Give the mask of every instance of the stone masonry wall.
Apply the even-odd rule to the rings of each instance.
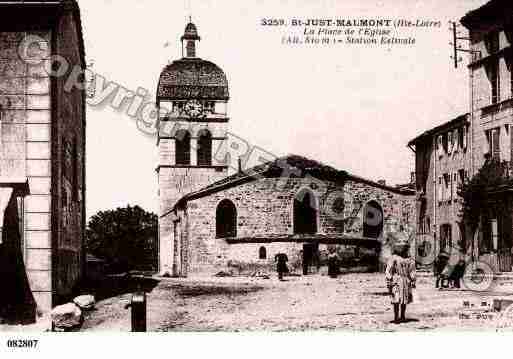
[[[359,209],[356,218],[350,221],[350,225],[346,228],[345,232],[354,235],[363,236],[364,209],[364,205],[371,201],[376,201],[383,208],[384,232],[395,231],[405,231],[409,237],[415,236],[415,197],[396,193],[373,185],[355,180],[348,180],[343,189],[346,194],[345,203],[345,216],[348,217],[354,209]]]
[[[52,151],[54,158],[52,162],[52,197],[53,201],[52,210],[55,219],[52,224],[53,234],[53,251],[52,266],[54,273],[53,279],[54,291],[54,301],[58,301],[62,297],[69,295],[82,276],[84,255],[83,248],[85,241],[85,142],[85,92],[76,88],[66,88],[67,75],[55,79],[55,95],[53,99],[53,112],[55,120],[52,127]],[[70,72],[74,67],[83,68],[79,50],[79,30],[72,14],[68,12],[59,19],[53,52],[64,57],[70,63]]]
[[[216,225],[216,207],[222,199],[230,199],[237,207],[237,238],[268,237],[278,235],[293,234],[293,201],[296,195],[307,188],[315,195],[319,213],[318,234],[342,234],[344,230],[343,218],[332,215],[330,198],[333,193],[343,194],[344,188],[334,183],[324,181],[311,183],[312,180],[297,179],[291,180],[283,187],[275,187],[281,179],[267,178],[233,187],[189,202],[187,208],[185,236],[189,236],[188,259],[188,272],[198,272],[213,271],[217,268],[225,268],[229,261],[253,260],[257,258],[255,253],[262,244],[228,244],[224,239],[215,239]],[[363,201],[375,199],[384,207],[386,224],[402,225],[405,231],[415,232],[414,222],[415,218],[414,196],[405,196],[389,192],[380,188],[376,188],[369,184],[364,184],[351,181],[347,183],[345,189],[354,194],[353,199]],[[285,248],[292,256],[296,256],[302,244],[274,244],[270,248],[280,249]],[[352,229],[349,233],[361,234],[361,226]]]
[[[209,266],[224,266],[228,260],[227,251],[229,247],[224,240],[215,238],[216,228],[216,209],[219,202],[224,199],[229,199],[236,205],[238,221],[237,237],[264,237],[272,235],[287,234],[293,234],[293,200],[297,193],[308,184],[299,179],[289,181],[283,188],[279,189],[275,186],[281,179],[268,178],[244,184],[189,202],[187,210],[190,234],[190,255],[189,270],[193,272],[200,271]],[[318,199],[320,207],[319,216],[319,233],[341,233],[343,228],[342,222],[335,220],[330,220],[327,212],[323,207],[325,195],[320,193],[321,189],[310,189]],[[328,184],[331,189],[335,189],[335,184]]]
[[[484,162],[484,154],[489,145],[485,135],[485,131],[490,129],[500,127],[500,133],[501,160],[511,161],[511,135],[508,126],[512,125],[511,112],[511,104],[504,103],[512,98],[513,91],[511,77],[512,67],[507,64],[506,55],[498,55],[499,66],[498,71],[500,94],[498,104],[495,108],[486,108],[492,105],[491,88],[491,83],[486,71],[485,62],[477,66],[471,68],[473,79],[473,108],[475,109],[474,116],[472,120],[473,128],[473,155],[474,165],[473,173],[477,172]],[[489,28],[482,31],[475,30],[471,32],[471,44],[472,50],[480,51],[482,59],[491,55],[485,43],[485,36],[489,33]],[[499,51],[511,46],[511,38],[509,39],[502,27],[499,31]]]
[[[49,57],[51,49],[50,39],[52,34],[48,31],[30,32],[8,32],[0,33],[0,104],[2,108],[0,128],[3,149],[0,153],[0,173],[10,168],[8,177],[28,178],[30,194],[24,201],[24,220],[23,246],[22,250],[30,286],[40,312],[48,311],[51,307],[52,277],[51,268],[52,264],[51,253],[51,230],[50,195],[51,177],[50,128],[51,124],[50,101],[50,80],[44,69],[44,64],[28,66],[19,56],[17,49],[24,37],[31,34],[38,35],[44,40],[40,45],[39,52],[42,57]],[[35,54],[29,51],[30,56]]]

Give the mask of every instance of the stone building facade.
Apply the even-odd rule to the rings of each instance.
[[[227,139],[227,128],[229,119],[227,111],[229,96],[227,76],[216,64],[198,57],[198,44],[200,39],[195,25],[189,22],[181,39],[182,43],[183,58],[173,62],[165,67],[160,76],[157,93],[157,105],[159,109],[159,131],[158,135],[159,163],[157,168],[159,188],[160,213],[159,228],[159,242],[160,264],[162,268],[171,266],[171,257],[167,254],[173,252],[174,240],[174,226],[171,216],[166,215],[178,200],[185,195],[227,176],[228,166],[212,153]]]
[[[1,275],[7,282],[4,292],[11,293],[1,298],[3,310],[0,317],[16,317],[11,319],[35,320],[36,314],[47,313],[60,298],[69,294],[82,275],[85,217],[85,95],[83,90],[65,87],[67,76],[55,77],[49,75],[51,56],[60,55],[69,62],[69,72],[75,66],[83,70],[85,63],[79,8],[76,1],[64,1],[48,2],[14,1],[0,4],[0,228],[3,227],[0,248]]]
[[[469,71],[470,81],[470,113],[424,133],[409,144],[415,150],[417,182],[417,215],[418,237],[426,237],[418,242],[434,243],[434,250],[425,253],[437,254],[448,242],[445,238],[449,238],[453,249],[468,259],[486,264],[494,271],[512,271],[513,227],[513,197],[511,193],[513,138],[511,134],[513,99],[513,50],[511,46],[513,39],[513,3],[503,0],[492,0],[481,7],[466,14],[460,21],[469,31],[470,55]],[[489,202],[481,212],[477,229],[464,222],[460,212],[462,199],[452,193],[450,199],[443,194],[451,172],[453,177],[452,186],[464,179],[474,178],[485,164],[498,163],[505,186],[487,189]],[[448,153],[446,143],[454,142],[454,128],[464,128],[464,151]],[[459,130],[458,139],[463,131]],[[428,255],[427,261],[433,260]]]
[[[433,263],[434,258],[442,251],[449,253],[455,250],[460,253],[466,246],[465,242],[468,237],[461,218],[462,201],[457,192],[460,185],[469,177],[471,153],[469,143],[470,115],[465,114],[423,133],[411,141],[408,145],[415,152],[416,188],[417,259],[419,264],[429,265]]]
[[[185,276],[191,273],[209,273],[236,268],[240,270],[260,267],[268,269],[274,265],[274,256],[281,252],[287,254],[293,268],[302,268],[305,261],[315,267],[315,259],[327,255],[328,247],[341,251],[380,250],[390,232],[401,232],[412,238],[414,234],[414,197],[411,192],[392,188],[357,177],[299,156],[292,155],[278,160],[300,170],[301,175],[285,178],[276,161],[236,174],[182,197],[168,216],[173,218],[175,238],[175,248],[172,268],[161,268],[165,271],[173,271],[174,275]]]
[[[513,3],[501,0],[492,0],[481,7],[468,13],[460,21],[469,31],[471,55],[469,69],[471,84],[471,136],[470,143],[472,152],[471,165],[471,172],[474,176],[487,161],[502,162],[505,168],[504,179],[511,178],[512,143],[513,139],[511,135],[513,100],[513,24]],[[494,188],[495,197],[490,205],[490,211],[483,211],[477,235],[473,237],[468,250],[473,257],[488,263],[496,271],[512,271],[513,224],[513,201],[510,194],[511,185],[498,191]]]
[[[413,190],[395,188],[367,180],[302,157],[293,155],[278,159],[262,152],[258,156],[260,165],[247,169],[245,165],[254,151],[241,151],[245,144],[229,136],[227,106],[229,97],[227,76],[217,65],[197,57],[198,32],[195,24],[189,23],[182,38],[184,57],[166,66],[160,76],[157,98],[160,115],[158,146],[160,154],[158,173],[160,206],[159,227],[159,272],[175,276],[203,273],[212,274],[225,270],[239,272],[256,271],[273,267],[276,253],[286,253],[292,270],[302,268],[304,274],[319,267],[328,250],[338,250],[341,255],[349,250],[353,260],[360,260],[367,255],[367,265],[376,267],[390,232],[414,238],[415,201]],[[235,165],[238,169],[235,174],[228,176],[229,167],[233,170]]]

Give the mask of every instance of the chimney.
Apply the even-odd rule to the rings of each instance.
[[[386,180],[382,179],[380,180],[377,181],[377,182],[379,185],[386,186]]]
[[[238,159],[238,173],[241,174],[242,172],[242,161],[240,157]]]

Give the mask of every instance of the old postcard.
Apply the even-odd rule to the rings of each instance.
[[[86,0],[26,1],[0,1],[0,326],[2,351],[37,350],[38,339],[23,339],[11,333],[36,333],[221,332],[373,332],[508,331],[513,329],[513,64],[513,2],[504,0],[320,0],[186,1]]]

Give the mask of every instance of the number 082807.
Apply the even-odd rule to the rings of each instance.
[[[36,348],[38,344],[38,340],[32,339],[9,339],[11,340],[7,340],[7,347],[10,348],[27,348],[34,349]]]

